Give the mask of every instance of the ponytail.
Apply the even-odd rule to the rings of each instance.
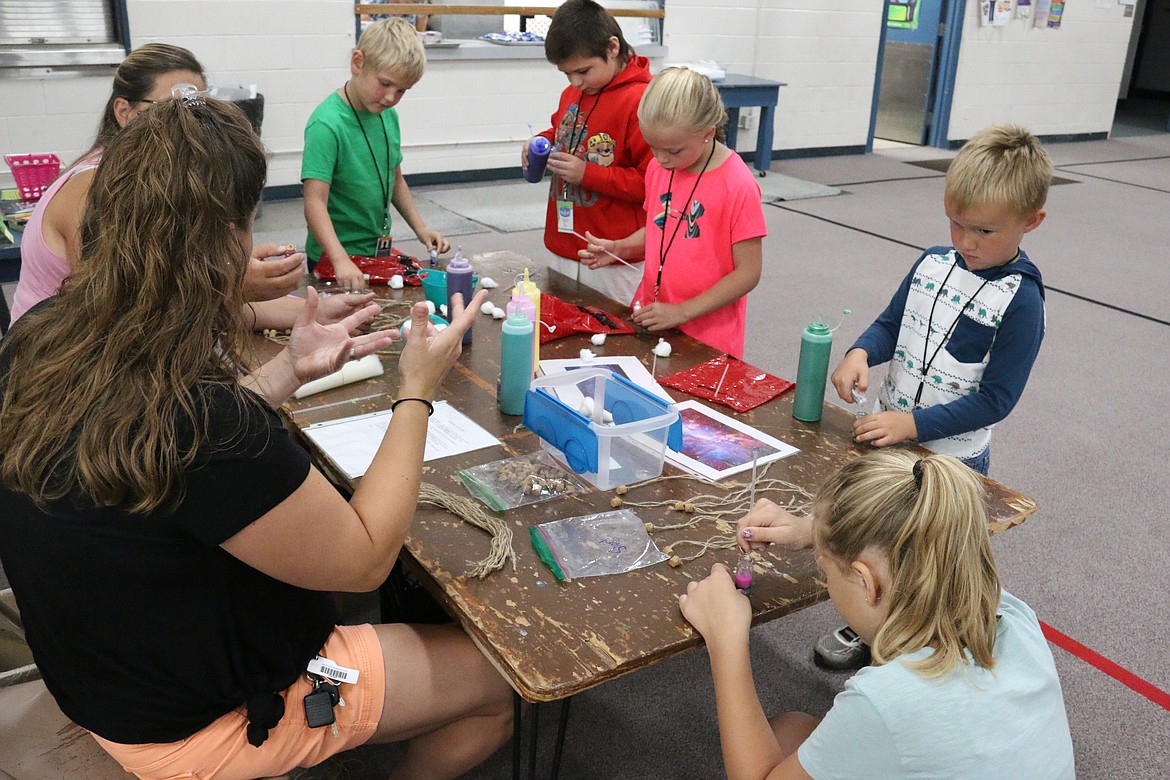
[[[935,652],[913,666],[927,676],[940,676],[966,661],[966,652],[980,667],[992,669],[1000,586],[990,548],[983,486],[974,472],[952,457],[932,454],[922,458],[902,449],[873,452],[846,465],[823,486],[814,504],[818,546],[843,563],[853,562],[868,548],[880,550],[888,559],[890,581],[886,596],[889,614],[875,638],[871,649],[877,664],[929,647]]]

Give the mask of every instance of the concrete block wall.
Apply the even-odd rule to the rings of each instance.
[[[774,130],[775,149],[809,149],[821,147],[862,147],[866,144],[882,20],[882,5],[868,0],[668,0],[664,36],[671,62],[714,60],[727,70],[788,83],[780,92]],[[739,143],[742,151],[754,150],[755,133],[741,133]]]
[[[670,63],[713,59],[728,70],[786,82],[776,117],[774,149],[813,152],[821,148],[863,148],[867,139],[881,25],[881,4],[868,0],[668,0],[664,37]],[[303,128],[314,106],[346,80],[355,27],[350,0],[127,0],[133,46],[158,39],[186,46],[204,63],[213,84],[257,84],[266,99],[263,140],[273,153],[269,185],[298,183]],[[1003,28],[979,28],[976,2],[968,3],[948,137],[961,140],[994,121],[1016,121],[1043,135],[1092,133],[1109,131],[1133,20],[1124,18],[1122,5],[1099,8],[1093,3],[1068,3],[1061,30],[1034,29],[1020,21]],[[409,174],[502,168],[518,165],[518,148],[528,134],[527,123],[544,128],[566,80],[538,55],[528,59],[432,60],[422,81],[399,104],[404,134],[404,172]],[[53,151],[70,160],[89,145],[110,87],[110,75],[0,80],[0,152]],[[754,150],[755,132],[742,132],[739,140],[744,151]],[[0,166],[0,186],[12,185],[7,166]]]
[[[1003,27],[980,27],[978,15],[979,3],[967,3],[948,134],[949,139],[964,140],[990,124],[1008,121],[1021,124],[1040,135],[1070,135],[1110,131],[1125,63],[1134,19],[1124,17],[1124,6],[1115,3],[1104,9],[1091,2],[1066,3],[1061,28],[1053,29],[1032,27],[1032,20],[1015,20]]]

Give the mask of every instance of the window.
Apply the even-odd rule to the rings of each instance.
[[[0,77],[39,77],[61,72],[75,72],[100,68],[104,70],[121,62],[128,50],[126,44],[128,40],[125,0],[3,0],[0,4]]]

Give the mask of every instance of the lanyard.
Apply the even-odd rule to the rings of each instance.
[[[585,94],[582,90],[578,105],[577,114],[574,118],[574,126],[570,129],[569,140],[565,150],[570,155],[574,155],[579,144],[584,141],[588,130],[588,122],[600,101],[604,88],[598,92],[594,103],[585,117],[584,121],[580,123],[580,137],[578,137],[578,125],[577,121],[580,117],[580,113]],[[566,188],[564,180],[560,178],[560,195],[562,199],[566,196]]]
[[[668,184],[668,189],[665,200],[665,210],[661,227],[662,233],[659,250],[659,265],[653,293],[653,300],[657,302],[660,289],[665,261],[676,238],[681,223],[687,219],[687,212],[680,212],[668,244],[666,240],[666,224],[669,219],[672,204],[674,171],[672,168]],[[707,169],[716,149],[713,143],[711,151],[698,175],[684,206],[689,209],[702,177]]]
[[[343,88],[347,102],[350,106],[352,112],[368,148],[374,169],[378,177],[382,200],[384,215],[384,222],[383,233],[389,233],[389,208],[391,173],[388,169],[386,180],[383,179],[382,172],[363,124],[348,94],[348,80]],[[387,166],[390,159],[390,145],[387,131],[383,122],[378,116],[379,125],[385,138]]]
[[[959,309],[959,313],[949,327],[932,354],[927,361],[927,352],[929,348],[929,337],[936,305],[944,291],[950,276],[957,264],[957,260],[949,269],[935,296],[928,319],[925,335],[925,344],[919,386],[915,396],[914,407],[918,408],[923,391],[927,374],[942,347],[946,344],[958,322],[962,317],[965,310],[970,307],[980,293],[991,279],[984,279],[981,284],[970,297],[965,305]]]

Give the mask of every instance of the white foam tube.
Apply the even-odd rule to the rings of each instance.
[[[300,399],[316,393],[383,374],[383,365],[376,354],[370,354],[358,360],[348,362],[338,371],[315,380],[305,383],[294,394],[295,398]]]

